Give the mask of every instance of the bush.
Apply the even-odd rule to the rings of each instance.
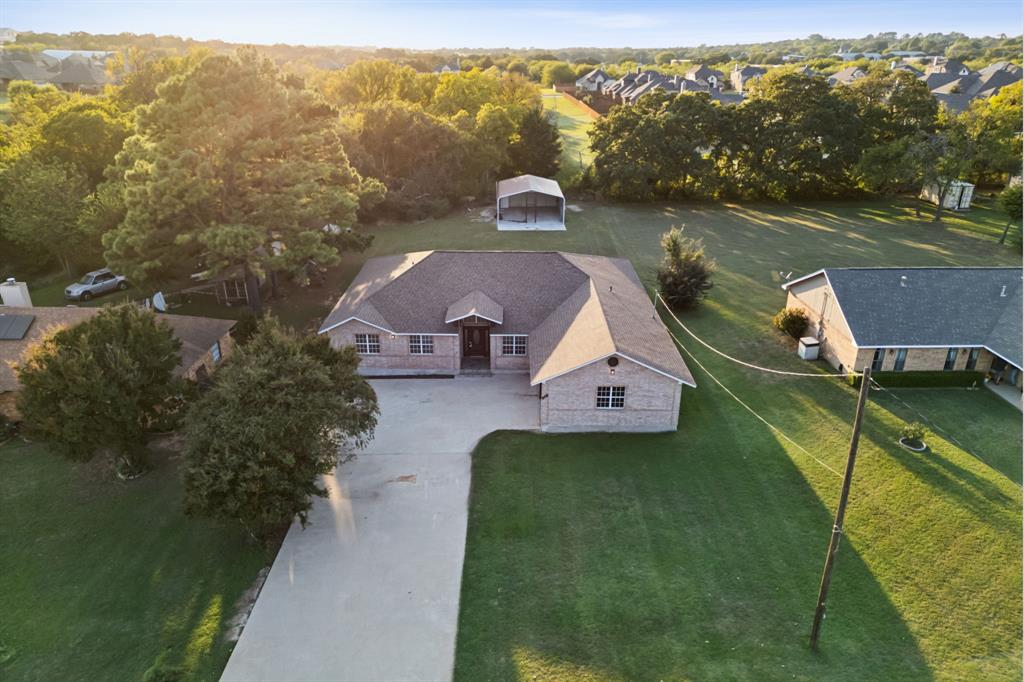
[[[920,447],[923,443],[926,432],[926,428],[919,422],[905,423],[900,432],[902,438],[909,445],[916,447]]]
[[[935,388],[968,387],[976,384],[980,385],[984,379],[984,374],[976,371],[919,371],[897,372],[873,372],[872,380],[886,388]],[[856,388],[860,386],[860,375],[848,374],[847,379],[850,385]]]
[[[717,266],[714,260],[706,258],[702,241],[684,237],[682,227],[674,227],[661,236],[661,244],[665,252],[665,257],[657,273],[657,277],[661,294],[671,308],[693,308],[701,302],[713,285],[711,278]]]
[[[784,308],[777,313],[773,318],[772,322],[774,327],[795,339],[800,338],[807,326],[808,322],[808,318],[806,314],[802,309],[796,308]]]

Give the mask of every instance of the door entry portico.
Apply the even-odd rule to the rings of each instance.
[[[463,357],[468,357],[485,358],[489,357],[489,327],[484,325],[464,325],[462,328],[462,353]]]

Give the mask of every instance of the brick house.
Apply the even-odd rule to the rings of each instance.
[[[941,268],[827,268],[788,282],[781,287],[788,292],[786,307],[803,309],[809,319],[807,334],[819,338],[821,357],[838,369],[860,369],[870,364],[875,371],[943,371],[973,370],[989,374],[996,381],[1021,387],[1022,349],[1022,269],[1013,267]]]
[[[523,373],[537,391],[541,427],[551,431],[664,431],[676,429],[682,386],[696,386],[630,263],[624,259],[556,252],[480,251],[425,251],[369,259],[320,327],[335,347],[353,345],[362,358],[360,372],[368,376],[383,376]]]
[[[101,310],[97,307],[14,307],[0,305],[0,332],[6,329],[17,333],[0,333],[0,416],[13,420],[21,419],[16,407],[17,393],[20,387],[13,365],[18,363],[27,349],[51,330],[63,326],[74,326],[94,316]],[[176,370],[177,375],[190,379],[200,380],[212,373],[215,367],[232,353],[234,344],[231,333],[236,321],[194,316],[159,314],[157,318],[167,323],[181,343],[181,361]]]

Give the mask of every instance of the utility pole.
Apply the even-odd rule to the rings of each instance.
[[[825,607],[836,553],[843,530],[844,517],[852,479],[865,407],[870,383],[871,367],[867,365],[863,370],[860,389],[847,461],[841,493],[823,570],[810,638],[811,650],[817,650],[822,622],[825,616]]]

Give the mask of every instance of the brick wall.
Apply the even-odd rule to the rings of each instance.
[[[524,356],[510,356],[502,355],[502,348],[503,336],[492,334],[490,338],[490,354],[491,368],[492,372],[501,373],[524,373],[529,371],[529,359],[528,354]],[[527,345],[527,353],[530,351]],[[529,344],[529,338],[526,343]]]
[[[355,345],[355,334],[378,334],[381,350],[380,354],[360,355],[361,360],[359,372],[366,375],[409,374],[451,374],[458,373],[460,364],[460,355],[459,336],[433,335],[434,353],[430,355],[414,355],[409,352],[409,337],[402,335],[392,337],[389,333],[358,321],[353,320],[333,329],[328,332],[333,347],[338,348],[348,345]]]
[[[805,335],[820,338],[819,356],[836,369],[841,366],[847,368],[863,366],[862,358],[853,342],[847,326],[834,303],[828,303],[822,296],[826,286],[824,276],[818,276],[800,288],[796,287],[791,288],[788,293],[786,307],[801,309],[806,313],[809,320]],[[825,314],[821,312],[824,304]],[[870,353],[867,360],[870,364]],[[819,337],[819,327],[822,333]]]
[[[20,421],[21,415],[16,406],[17,391],[0,392],[0,415],[11,421]]]
[[[186,378],[194,380],[200,367],[205,367],[208,374],[212,375],[219,363],[214,361],[212,350],[209,350],[190,367],[185,370],[182,375]],[[219,341],[221,352],[221,362],[227,359],[234,351],[234,338],[228,333],[221,337]]]
[[[621,359],[612,376],[605,361],[598,361],[544,383],[542,388],[541,425],[544,431],[671,431],[677,428],[681,383],[625,359]],[[626,386],[625,405],[623,409],[596,409],[596,391],[598,386]]]
[[[903,371],[940,371],[944,368],[948,348],[908,348]],[[990,368],[994,356],[988,351],[982,348],[975,369],[980,372],[987,372]],[[881,371],[894,371],[897,349],[885,349]],[[966,366],[969,355],[969,348],[959,348],[954,368],[955,371],[966,370]],[[860,349],[858,357],[858,369],[872,362],[874,349]]]

